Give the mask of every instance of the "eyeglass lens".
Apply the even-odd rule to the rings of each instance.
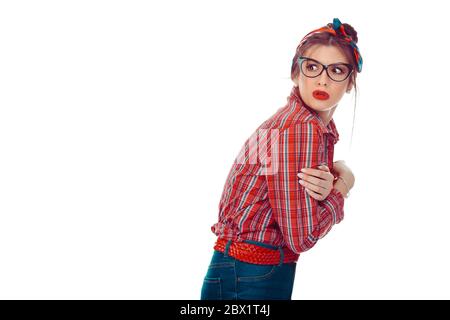
[[[337,81],[342,81],[346,79],[351,71],[351,69],[347,65],[343,64],[332,64],[328,66],[328,74],[331,79]],[[304,75],[308,77],[316,77],[321,73],[323,69],[323,65],[312,60],[304,59],[301,63],[301,68]]]

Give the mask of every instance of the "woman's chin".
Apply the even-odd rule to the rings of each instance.
[[[315,101],[311,101],[311,103],[307,105],[309,106],[309,107],[316,111],[325,111],[330,109],[331,108],[329,102],[325,101],[326,100],[322,101],[317,100]]]

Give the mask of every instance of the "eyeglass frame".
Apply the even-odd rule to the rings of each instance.
[[[353,73],[354,69],[353,65],[346,63],[334,63],[326,65],[314,59],[308,57],[300,56],[297,61],[298,61],[299,65],[300,72],[304,75],[309,78],[315,78],[321,75],[325,69],[328,77],[329,78],[333,81],[338,82],[342,82],[348,79],[349,76]],[[318,63],[319,64],[323,67],[320,73],[314,77],[308,76],[303,72],[301,64],[302,62],[307,60],[311,60]],[[336,80],[332,78],[331,77],[328,72],[328,67],[334,65],[344,65],[348,67],[349,67],[350,71],[346,77],[342,80]]]

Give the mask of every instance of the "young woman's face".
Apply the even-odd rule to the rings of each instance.
[[[351,79],[353,75],[352,73],[345,81],[337,82],[329,78],[325,70],[324,70],[319,76],[312,78],[306,76],[300,71],[298,78],[294,80],[295,84],[299,87],[300,94],[303,100],[308,106],[317,111],[327,111],[334,108],[339,102],[345,92],[350,92],[352,87]],[[303,55],[305,57],[311,58],[321,63],[326,65],[338,63],[350,63],[344,54],[336,46],[314,45],[306,50]],[[322,67],[313,62],[304,61],[309,64],[307,66],[312,72]],[[324,99],[324,96],[316,93],[313,93],[318,90],[328,93],[328,98]],[[329,68],[328,70],[331,75],[343,72],[339,69],[333,70]]]

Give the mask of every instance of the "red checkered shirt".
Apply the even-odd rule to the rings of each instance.
[[[328,233],[333,225],[339,223],[344,217],[344,199],[342,194],[334,188],[324,200],[319,201],[311,197],[299,182],[298,174],[302,168],[316,168],[321,164],[327,164],[334,176],[333,161],[334,144],[340,139],[333,118],[326,127],[318,113],[303,103],[298,91],[298,87],[293,86],[287,104],[259,126],[243,145],[228,174],[220,201],[218,222],[211,226],[212,232],[221,238],[238,241],[251,240],[282,247],[297,254],[309,250],[323,237]]]

